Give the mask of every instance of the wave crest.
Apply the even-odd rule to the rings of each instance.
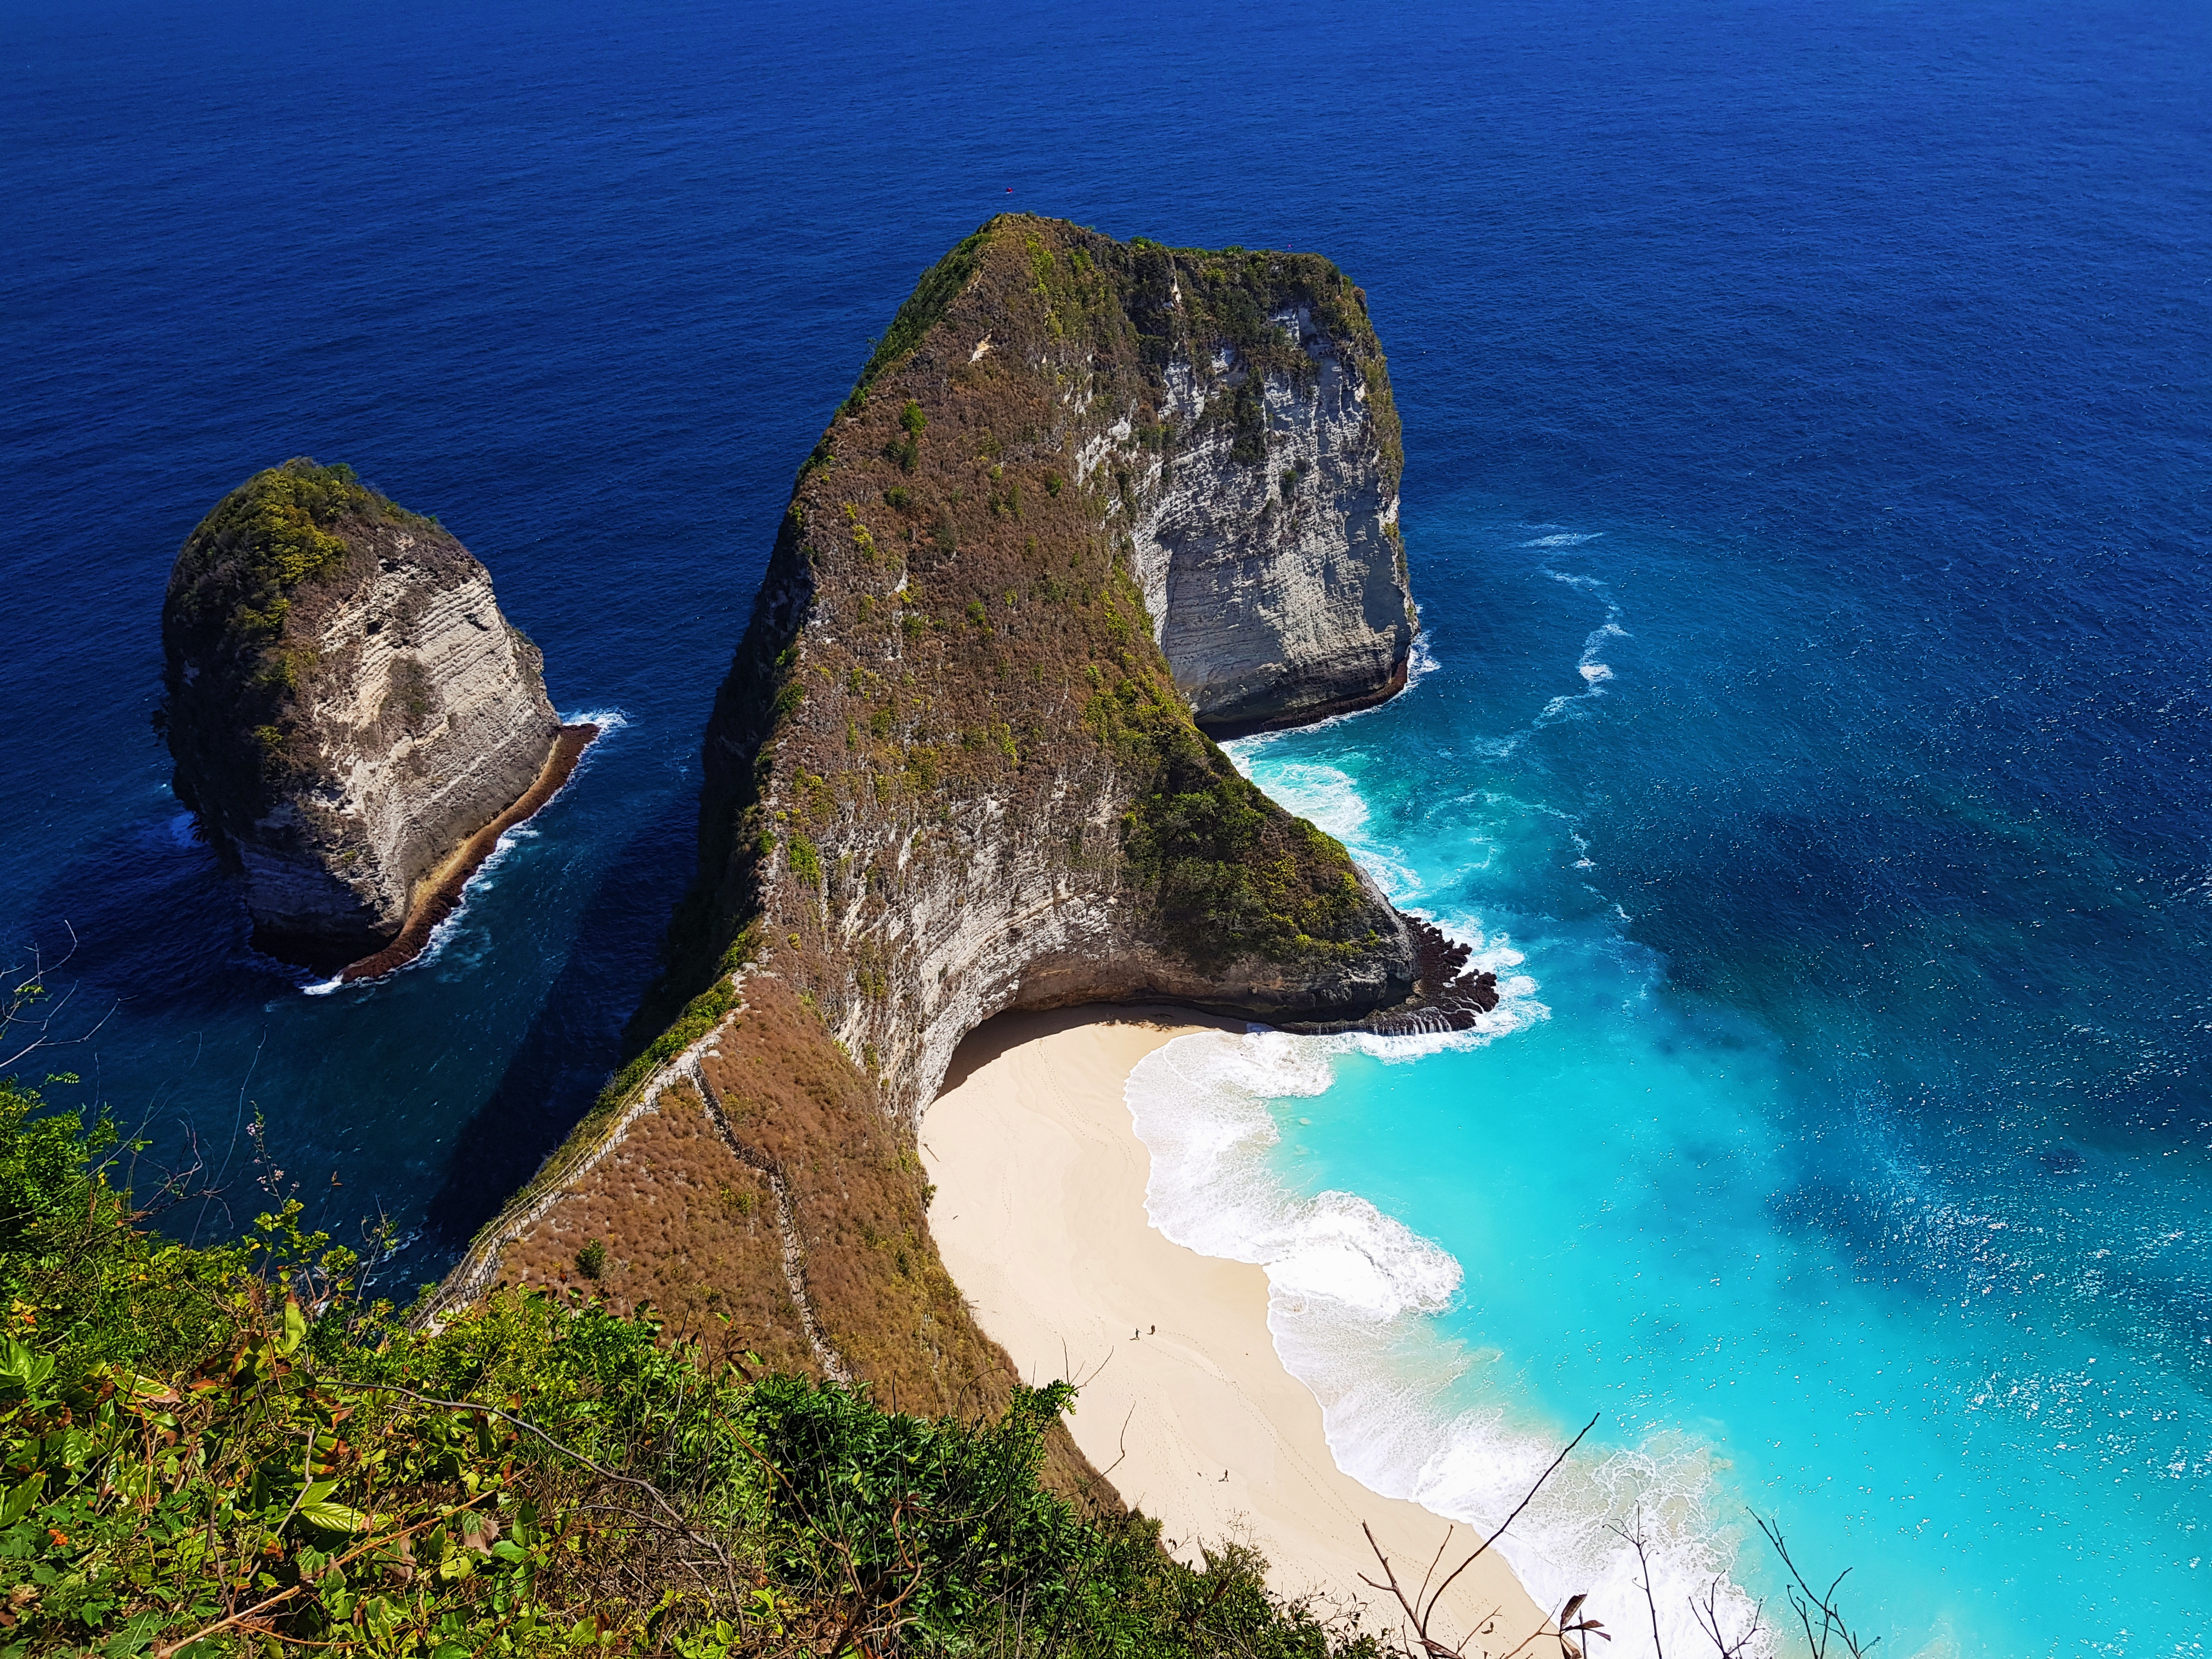
[[[1302,1198],[1274,1173],[1270,1155],[1282,1138],[1270,1102],[1316,1097],[1332,1085],[1335,1054],[1425,1040],[1309,1037],[1258,1028],[1186,1035],[1147,1055],[1131,1073],[1124,1093],[1137,1133],[1151,1153],[1146,1213],[1165,1237],[1201,1254],[1261,1265],[1270,1282],[1268,1321],[1279,1358],[1320,1401],[1330,1450],[1341,1469],[1380,1495],[1408,1500],[1485,1531],[1502,1522],[1559,1451],[1545,1426],[1511,1422],[1503,1406],[1453,1407],[1472,1374],[1504,1363],[1498,1353],[1473,1352],[1441,1332],[1427,1316],[1447,1310],[1461,1292],[1464,1271],[1449,1253],[1359,1196],[1334,1189]],[[1498,1547],[1531,1594],[1547,1609],[1584,1592],[1621,1638],[1612,1651],[1624,1659],[1644,1655],[1643,1570],[1623,1534],[1642,1528],[1665,1642],[1687,1651],[1703,1639],[1692,1619],[1692,1597],[1712,1594],[1732,1628],[1747,1624],[1753,1603],[1728,1576],[1735,1543],[1710,1513],[1715,1468],[1711,1450],[1684,1436],[1650,1435],[1637,1444],[1579,1454],[1555,1475]]]

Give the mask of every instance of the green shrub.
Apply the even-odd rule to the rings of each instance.
[[[1064,1653],[1070,1659],[1381,1659],[1374,1642],[1268,1596],[1259,1558],[1232,1547],[1192,1569],[1168,1559],[1143,1517],[1091,1514],[1038,1484],[1046,1436],[1073,1396],[1066,1383],[1014,1391],[1002,1414],[970,1422],[886,1413],[862,1389],[708,1364],[646,1317],[621,1319],[591,1300],[503,1292],[428,1331],[355,1292],[353,1255],[300,1229],[297,1201],[278,1204],[240,1244],[198,1250],[153,1235],[110,1178],[116,1139],[0,1082],[0,1458],[8,1470],[0,1504],[0,1656],[70,1654],[444,1659],[610,1652],[704,1659],[775,1654],[915,1656]],[[603,1243],[578,1251],[579,1270],[604,1268]]]
[[[790,867],[794,877],[809,886],[818,886],[823,876],[817,848],[805,836],[795,833],[790,838]]]

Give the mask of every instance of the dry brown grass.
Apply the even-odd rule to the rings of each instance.
[[[576,1176],[556,1202],[501,1254],[499,1280],[577,1296],[598,1294],[624,1312],[650,1304],[672,1335],[697,1338],[712,1358],[755,1356],[769,1369],[823,1375],[787,1287],[776,1205],[764,1168],[783,1178],[804,1255],[805,1286],[817,1321],[839,1357],[887,1406],[926,1414],[995,1415],[1016,1379],[1005,1352],[980,1330],[941,1261],[927,1227],[923,1177],[909,1132],[883,1113],[875,1088],[834,1046],[816,1015],[779,978],[755,975],[744,984],[745,1010],[732,1018],[702,1068],[738,1146],[732,1147],[689,1083],[672,1085],[614,1147]],[[1048,1441],[1048,1478],[1056,1488],[1114,1501],[1063,1431]],[[578,1271],[577,1252],[596,1239],[605,1253],[596,1282]]]
[[[712,1358],[753,1353],[775,1369],[811,1372],[813,1356],[785,1287],[775,1201],[763,1176],[741,1162],[725,1145],[695,1092],[681,1085],[665,1091],[655,1108],[637,1118],[623,1141],[501,1255],[501,1279],[509,1285],[550,1289],[566,1296],[599,1294],[627,1310],[649,1305],[667,1321],[671,1335],[696,1337]],[[577,1254],[596,1240],[605,1253],[596,1282],[579,1269]]]

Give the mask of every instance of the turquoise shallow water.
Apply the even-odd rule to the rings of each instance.
[[[1890,1653],[2197,1652],[2212,1587],[2212,1417],[2203,1393],[2201,1136],[2125,1133],[2110,1109],[2187,1073],[2191,1032],[2159,1033],[2125,975],[2155,960],[2170,891],[2098,841],[2007,801],[2013,775],[1916,776],[1896,649],[1833,639],[1837,572],[1782,567],[1769,581],[1710,580],[1741,555],[1649,526],[1503,523],[1474,501],[1417,520],[1411,534],[1448,576],[1429,581],[1431,668],[1395,706],[1234,749],[1257,782],[1341,836],[1401,900],[1474,945],[1508,991],[1488,1030],[1455,1042],[1189,1038],[1133,1080],[1131,1099],[1156,1154],[1155,1218],[1200,1248],[1271,1263],[1279,1347],[1324,1401],[1339,1460],[1372,1485],[1472,1520],[1498,1520],[1524,1480],[1595,1412],[1597,1431],[1522,1526],[1515,1562],[1548,1604],[1589,1589],[1624,1654],[1650,1650],[1644,1604],[1615,1528],[1642,1525],[1660,1547],[1657,1586],[1669,1651],[1699,1650],[1690,1597],[1720,1577],[1723,1610],[1783,1612],[1777,1565],[1750,1519],[1768,1516],[1816,1576],[1851,1568],[1843,1606]],[[1470,638],[1502,603],[1539,647],[1502,673]],[[1650,942],[1680,909],[1700,910],[1705,952],[1680,963]],[[1948,879],[1881,886],[1899,865]],[[1480,599],[1448,575],[1481,568]],[[1698,867],[1716,841],[1732,862]]]

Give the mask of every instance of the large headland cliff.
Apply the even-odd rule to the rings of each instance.
[[[1060,221],[997,217],[924,275],[799,474],[745,633],[706,732],[699,875],[671,931],[668,980],[640,1018],[643,1049],[571,1140],[475,1244],[443,1291],[448,1306],[496,1284],[599,1280],[600,1291],[778,1364],[874,1380],[887,1399],[929,1410],[987,1402],[1005,1382],[1004,1360],[975,1328],[930,1243],[915,1127],[963,1036],[1004,1010],[1159,1000],[1307,1026],[1463,1019],[1496,994],[1437,934],[1398,914],[1334,840],[1267,800],[1212,740],[1364,708],[1401,687],[1416,627],[1396,523],[1401,439],[1382,357],[1359,289],[1318,256],[1125,244]]]
[[[163,609],[166,735],[175,763],[174,787],[225,866],[240,878],[258,949],[287,962],[358,978],[391,970],[419,951],[503,829],[533,812],[562,782],[593,730],[561,727],[547,698],[538,650],[501,614],[487,571],[448,531],[370,490],[347,468],[298,459],[260,472],[227,495],[189,536],[176,561]]]

